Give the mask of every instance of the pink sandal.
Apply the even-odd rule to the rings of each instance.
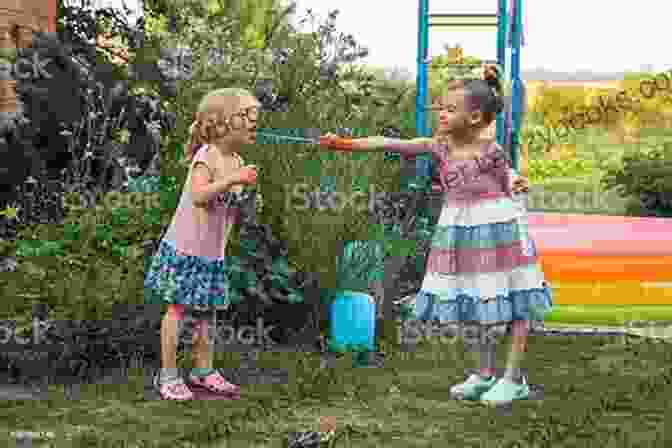
[[[200,377],[192,374],[189,375],[189,383],[193,386],[202,388],[215,393],[231,396],[239,396],[240,391],[240,387],[229,382],[216,370],[204,377]]]
[[[162,399],[166,400],[183,401],[194,400],[194,394],[183,381],[169,382],[160,384],[157,376],[154,383]]]

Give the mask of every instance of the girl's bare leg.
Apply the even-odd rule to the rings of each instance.
[[[177,337],[179,322],[182,317],[180,308],[176,307],[175,305],[171,305],[163,318],[161,328],[161,375],[164,380],[177,378],[178,374],[177,367]]]
[[[209,329],[209,322],[205,320],[201,320],[197,329],[193,333],[193,347],[192,351],[193,367],[197,369],[208,369],[213,367],[212,352],[213,351],[210,346]]]
[[[177,337],[178,329],[184,316],[184,308],[179,305],[172,305],[166,313],[162,322],[161,333],[161,344],[162,368],[165,373],[177,372],[177,348],[178,342]],[[212,368],[212,359],[208,334],[209,326],[207,320],[201,320],[193,332],[192,341],[193,341],[192,354],[194,368]]]
[[[489,378],[496,375],[495,362],[496,344],[496,340],[489,335],[489,328],[484,325],[470,325],[463,327],[466,351],[471,352],[475,362],[478,367],[480,376],[484,378]]]
[[[161,345],[162,367],[165,368],[176,368],[177,342],[177,329],[180,319],[172,309],[169,309],[166,313],[163,319],[161,329]]]
[[[527,350],[527,342],[529,330],[528,323],[527,321],[514,321],[512,324],[512,343],[506,370],[504,377],[513,381],[521,381],[523,376],[521,370],[521,365],[524,361]]]

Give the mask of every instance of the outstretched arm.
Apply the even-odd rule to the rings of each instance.
[[[340,138],[331,134],[328,134],[320,138],[320,143],[323,147],[334,150],[366,152],[397,152],[406,156],[413,156],[431,152],[432,138],[419,138],[408,140],[390,138],[379,136],[355,139],[348,139]]]

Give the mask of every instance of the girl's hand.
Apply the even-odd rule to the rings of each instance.
[[[338,134],[328,133],[327,134],[320,136],[319,141],[320,139],[320,145],[329,146],[334,140],[339,138]]]
[[[256,165],[248,165],[243,167],[239,168],[233,172],[232,177],[232,183],[236,185],[248,185],[255,184],[257,179],[257,169]]]
[[[526,193],[529,191],[529,187],[527,178],[519,176],[515,178],[514,178],[512,186],[512,192],[515,194]]]

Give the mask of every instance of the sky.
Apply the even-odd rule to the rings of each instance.
[[[521,52],[521,66],[523,70],[539,68],[562,72],[585,70],[597,72],[621,72],[627,70],[636,70],[649,66],[656,71],[668,70],[670,64],[666,34],[667,20],[672,14],[672,3],[661,0],[639,0],[635,2],[623,0],[523,0],[526,43]],[[353,34],[359,43],[369,48],[370,56],[362,62],[390,69],[401,68],[414,77],[416,72],[418,15],[418,0],[296,0],[299,17],[309,8],[324,18],[329,11],[337,7],[340,11],[336,24],[337,30]],[[461,44],[466,54],[486,59],[496,59],[496,29],[458,30],[447,28],[429,28],[429,57],[440,54],[444,44]],[[442,6],[457,3],[453,1],[430,0],[430,13],[496,13],[497,0],[463,0],[461,8]],[[120,4],[122,0],[96,0],[103,4]],[[139,0],[125,0],[129,6],[137,5]]]
[[[521,49],[521,66],[523,70],[539,68],[564,72],[583,70],[598,72],[617,72],[639,69],[650,64],[657,72],[670,69],[669,37],[664,37],[672,11],[672,3],[661,0],[639,0],[635,2],[623,0],[523,0],[526,46]],[[337,30],[354,35],[362,45],[367,46],[371,52],[368,63],[389,68],[400,67],[416,75],[418,15],[418,0],[297,0],[298,12],[302,13],[308,8],[325,17],[329,10],[337,8],[341,11],[336,22]],[[487,59],[496,59],[496,29],[454,29],[436,27],[429,30],[429,57],[440,54],[444,44],[461,44],[465,54]],[[458,8],[455,1],[430,0],[430,13],[496,13],[498,0],[463,0]]]

